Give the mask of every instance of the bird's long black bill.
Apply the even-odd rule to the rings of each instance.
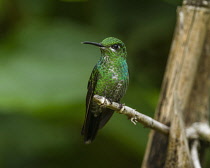
[[[81,43],[85,44],[89,44],[94,45],[100,47],[104,47],[102,44],[94,42],[93,42],[86,41]]]

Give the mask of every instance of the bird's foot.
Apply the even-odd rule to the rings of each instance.
[[[101,107],[105,108],[107,105],[112,104],[112,101],[110,99],[103,97],[102,101],[101,102]]]

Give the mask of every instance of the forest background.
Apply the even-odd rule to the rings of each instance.
[[[115,114],[109,122],[98,135],[95,141],[90,145],[85,145],[80,134],[85,114],[85,100],[89,76],[100,55],[99,49],[91,46],[82,45],[81,41],[91,41],[100,42],[105,38],[111,36],[119,38],[126,44],[128,55],[127,59],[130,73],[130,83],[126,94],[121,102],[147,115],[153,117],[158,98],[173,35],[176,18],[176,8],[182,1],[156,0],[141,0],[137,1],[133,0],[128,1],[122,0],[63,1],[53,0],[0,0],[0,130],[0,168],[48,168],[85,167],[99,168],[114,167],[140,167],[147,142],[149,130],[140,124],[134,125],[123,115]],[[206,164],[210,166],[210,161]]]

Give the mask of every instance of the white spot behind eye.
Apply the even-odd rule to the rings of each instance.
[[[110,47],[109,47],[113,52],[117,52],[116,51],[112,46]],[[120,47],[119,44],[117,50],[121,48]]]

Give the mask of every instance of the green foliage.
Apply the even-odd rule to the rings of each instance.
[[[74,103],[82,100],[82,98],[86,92],[86,83],[88,79],[91,68],[95,61],[96,57],[91,56],[91,50],[81,45],[80,42],[84,37],[89,38],[94,37],[94,35],[84,35],[82,27],[74,26],[74,25],[63,23],[55,23],[50,25],[46,25],[42,23],[30,23],[30,25],[24,25],[24,29],[20,28],[19,31],[12,35],[12,39],[0,49],[1,61],[1,68],[0,75],[3,82],[0,87],[0,91],[2,96],[0,99],[0,105],[4,108],[27,108],[36,110],[48,104],[58,105],[63,104],[69,104],[69,102]],[[93,51],[92,54],[95,55],[99,54],[99,51]]]

